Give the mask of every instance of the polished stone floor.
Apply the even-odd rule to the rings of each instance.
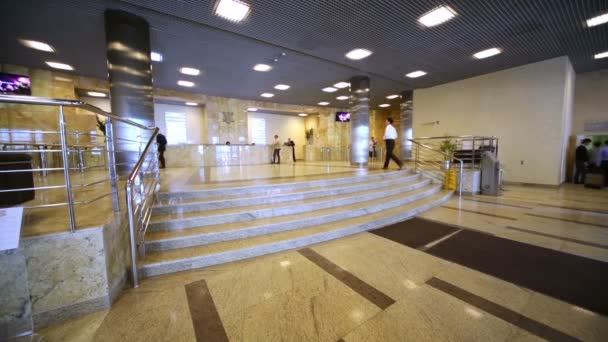
[[[201,269],[144,279],[139,288],[126,290],[111,308],[38,331],[48,341],[421,341],[526,341],[531,340],[608,341],[608,318],[606,314],[606,294],[596,289],[608,287],[604,271],[608,263],[608,192],[567,184],[558,188],[507,186],[501,197],[470,196],[454,199],[419,216],[417,226],[407,238],[413,241],[428,235],[434,224],[440,226],[431,242],[418,246],[383,237],[380,233],[363,233],[297,250]],[[163,174],[172,181],[163,184],[168,189],[217,184],[224,182],[240,182],[238,171],[213,170],[207,179],[206,170],[167,170]],[[269,165],[247,173],[251,181],[261,174],[272,175],[261,181],[281,182],[284,177],[318,177],[327,165],[297,167],[299,173]],[[574,284],[576,293],[551,294],[551,284],[542,284],[543,266],[547,268],[547,282]],[[463,238],[468,233],[497,246],[518,247],[487,251]],[[536,279],[541,279],[540,283],[527,284],[518,278],[518,269]],[[587,297],[597,296],[596,303],[576,299],[588,289]],[[330,168],[337,172],[361,172],[344,166]],[[495,255],[502,256],[500,269],[492,268]],[[529,250],[533,256],[523,265],[520,260]],[[445,256],[455,252],[471,262]],[[581,264],[581,272],[565,266]],[[510,255],[520,263],[508,265]],[[584,271],[588,264],[597,274]],[[600,283],[588,283],[599,276]],[[511,277],[502,276],[508,268]]]

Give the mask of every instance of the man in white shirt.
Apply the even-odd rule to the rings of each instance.
[[[274,140],[272,145],[273,149],[273,155],[271,164],[280,164],[280,155],[281,143],[279,139],[278,135],[274,135]]]
[[[389,163],[391,159],[395,161],[398,165],[400,171],[403,165],[401,161],[394,154],[393,156],[393,152],[395,145],[395,141],[397,137],[397,133],[396,129],[392,126],[393,120],[392,118],[387,118],[386,123],[386,127],[385,131],[384,138],[386,145],[386,154],[385,161],[383,169],[387,169]]]

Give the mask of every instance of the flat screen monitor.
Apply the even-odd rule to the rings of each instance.
[[[350,122],[350,117],[351,113],[349,112],[336,112],[336,121],[339,122]]]
[[[0,94],[9,95],[31,95],[31,85],[30,78],[27,76],[3,73],[0,73]]]

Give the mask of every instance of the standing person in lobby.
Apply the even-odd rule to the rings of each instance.
[[[295,142],[289,138],[288,137],[288,141],[285,143],[286,145],[291,147],[292,149],[292,154],[294,164],[296,162],[295,149]]]
[[[401,170],[403,165],[401,161],[394,154],[393,156],[393,152],[395,145],[395,141],[397,138],[397,132],[393,125],[393,119],[389,117],[386,121],[386,125],[384,137],[385,142],[386,146],[386,154],[385,161],[383,169],[387,169],[391,159],[397,163],[399,167],[399,170]]]
[[[162,134],[159,132],[156,137],[156,140],[158,148],[158,157],[160,165],[159,168],[163,169],[166,167],[165,162],[164,153],[166,149],[167,141],[166,137]]]
[[[281,143],[278,135],[274,135],[274,140],[272,145],[273,149],[273,153],[272,164],[280,164],[280,155]]]
[[[376,158],[377,154],[376,153],[377,142],[374,137],[371,137],[371,139],[369,145],[369,158]]]
[[[591,139],[586,138],[581,141],[581,145],[577,146],[575,157],[575,166],[576,168],[574,176],[574,184],[582,184],[585,182],[586,174],[587,163],[589,162],[589,155],[587,147],[591,142]]]

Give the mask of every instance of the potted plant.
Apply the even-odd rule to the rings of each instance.
[[[457,147],[456,143],[449,139],[442,140],[439,146],[440,151],[444,154],[444,169],[448,171],[451,167],[451,161],[453,160],[454,154],[455,151]]]
[[[307,143],[310,145],[312,145],[312,141],[314,136],[314,133],[313,128],[311,128],[305,131],[305,132]]]

